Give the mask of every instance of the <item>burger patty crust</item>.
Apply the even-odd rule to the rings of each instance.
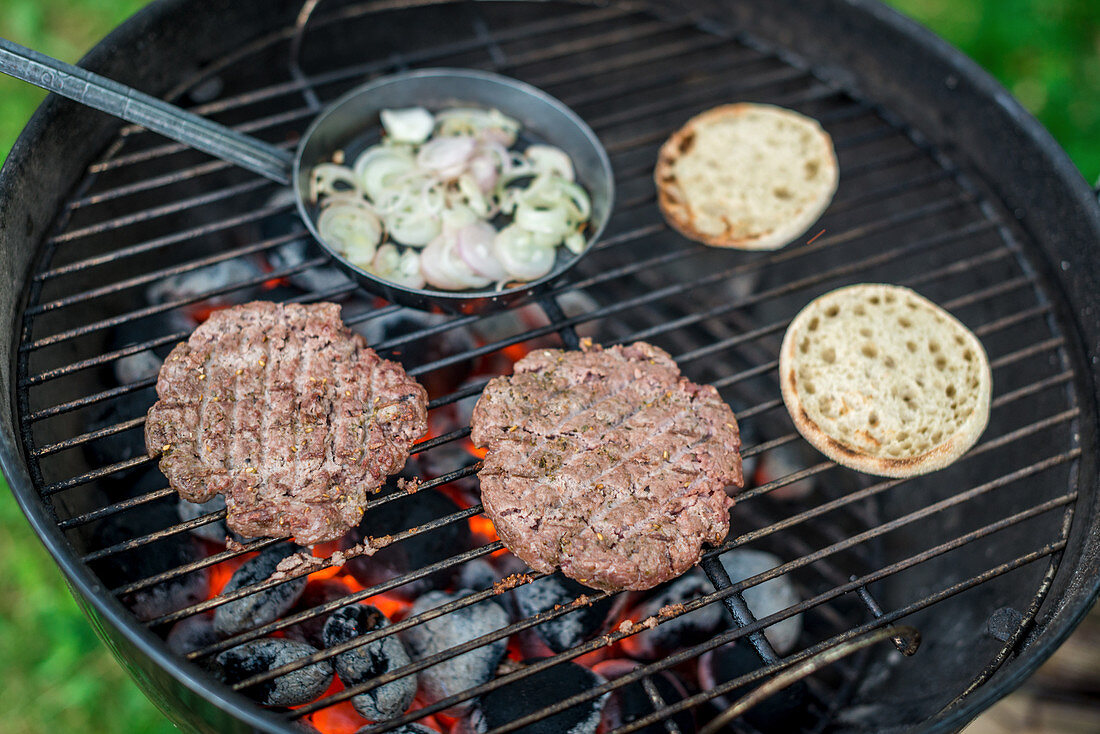
[[[255,302],[217,311],[171,352],[160,369],[157,385],[158,402],[149,410],[145,430],[146,448],[151,456],[161,454],[160,468],[182,498],[201,503],[220,493],[226,497],[228,527],[244,537],[293,537],[302,546],[338,538],[360,521],[367,493],[377,491],[389,475],[403,468],[412,444],[426,432],[426,391],[397,364],[382,359],[340,321],[340,306],[330,303],[306,305]]]
[[[639,342],[605,349],[584,342],[581,351],[539,350],[516,362],[514,375],[492,379],[479,399],[472,417],[472,441],[487,452],[479,475],[484,507],[506,547],[537,571],[550,572],[559,566],[565,575],[591,587],[605,590],[646,589],[680,575],[700,560],[703,543],[718,544],[727,535],[732,498],[725,491],[726,485],[742,486],[740,438],[733,413],[712,386],[700,386],[683,377],[669,354],[654,346]]]

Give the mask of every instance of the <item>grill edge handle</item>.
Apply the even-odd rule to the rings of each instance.
[[[294,157],[287,151],[245,135],[114,81],[24,47],[4,38],[0,38],[0,72],[22,80],[163,135],[171,139],[253,171],[282,184],[290,184]]]
[[[920,645],[920,632],[914,627],[902,625],[883,627],[869,632],[862,636],[836,645],[821,651],[784,670],[738,700],[700,730],[699,734],[718,734],[726,724],[781,690],[855,652],[890,638],[901,638],[908,641],[908,645],[901,652],[908,656],[914,654]]]

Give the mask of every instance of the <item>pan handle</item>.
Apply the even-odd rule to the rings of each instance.
[[[901,652],[906,655],[914,655],[920,643],[920,632],[912,626],[893,626],[873,630],[860,637],[839,644],[824,650],[779,673],[737,701],[704,727],[698,734],[717,734],[727,724],[761,702],[805,677],[859,650],[890,638],[907,640],[905,647]]]
[[[292,153],[242,134],[119,83],[29,49],[0,37],[0,72],[4,73],[161,134],[169,138],[255,172],[283,184],[290,184],[293,161]]]

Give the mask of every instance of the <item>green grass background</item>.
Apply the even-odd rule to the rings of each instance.
[[[11,734],[134,732],[141,734],[175,730],[142,695],[94,635],[68,593],[60,575],[32,532],[5,486],[0,486],[0,732]],[[1100,2],[1096,0],[890,0],[894,6],[923,22],[961,48],[999,79],[1046,125],[1091,182],[1100,174]],[[114,27],[146,3],[142,0],[0,0],[0,35],[67,61],[74,61]],[[0,77],[0,158],[4,157],[44,94],[31,86]]]

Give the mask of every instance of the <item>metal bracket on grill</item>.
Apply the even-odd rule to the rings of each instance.
[[[778,674],[773,678],[741,698],[701,729],[699,734],[717,734],[727,724],[761,702],[798,681],[860,650],[889,638],[906,641],[902,654],[913,655],[920,646],[920,633],[916,628],[909,626],[890,626],[871,631],[862,637],[847,641],[825,650]]]
[[[755,617],[747,605],[741,593],[737,592],[722,600],[723,604],[732,617],[738,627],[744,627],[757,621]],[[717,557],[712,557],[703,559],[701,566],[716,590],[728,589],[733,583]],[[777,663],[780,659],[761,630],[748,635],[749,640],[763,662],[767,665]]]
[[[861,600],[875,619],[880,619],[884,614],[883,610],[872,596],[866,586],[860,586],[857,590],[857,594]],[[917,650],[912,641],[902,636],[895,636],[893,639],[893,644],[898,651],[905,655],[911,655]],[[849,581],[856,581],[858,577],[852,574]]]

